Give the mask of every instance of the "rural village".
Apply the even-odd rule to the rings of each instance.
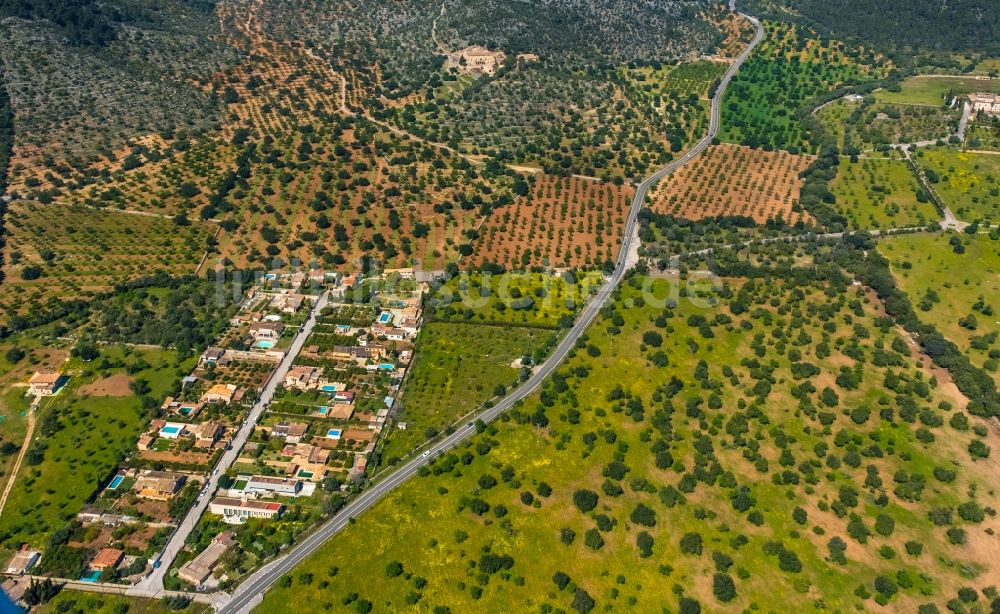
[[[207,516],[199,521],[198,533],[209,532],[200,543],[187,544],[175,562],[172,589],[212,590],[227,586],[225,574],[215,573],[220,559],[246,557],[239,549],[252,546],[258,526],[240,531],[249,520],[270,521],[291,517],[296,531],[306,530],[330,500],[323,495],[356,492],[365,482],[368,460],[385,428],[407,429],[406,422],[392,420],[395,401],[413,355],[413,343],[422,323],[421,300],[428,284],[415,281],[413,269],[388,271],[379,281],[316,271],[266,274],[246,294],[223,336],[201,354],[194,370],[181,381],[181,395],[165,397],[131,453],[77,516],[84,546],[93,553],[79,582],[133,584],[161,565],[162,548],[195,503],[208,500]],[[24,590],[33,569],[48,553],[25,546],[6,565],[8,595]],[[71,376],[54,370],[34,372],[27,384],[27,394],[38,400],[59,394]],[[257,422],[249,421],[249,409],[259,402],[262,389],[273,387],[276,391]],[[291,348],[303,325],[315,310],[315,324],[295,353]],[[240,449],[232,464],[219,461],[234,445]],[[250,434],[244,443],[233,443],[241,429]],[[217,492],[207,485],[210,476],[219,476]],[[364,302],[352,302],[364,291]],[[392,289],[377,294],[375,287]],[[279,367],[291,358],[288,369]]]

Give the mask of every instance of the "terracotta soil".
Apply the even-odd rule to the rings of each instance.
[[[130,396],[132,393],[129,387],[134,378],[124,373],[118,373],[85,385],[80,387],[80,394],[87,396],[116,397],[121,397]]]
[[[651,207],[655,212],[693,220],[717,216],[748,216],[759,224],[779,216],[791,225],[799,221],[809,222],[812,218],[803,211],[794,211],[803,182],[799,175],[815,160],[814,156],[801,156],[782,151],[767,151],[729,144],[709,146],[702,154],[657,184],[650,196]]]
[[[139,458],[149,461],[158,462],[176,463],[206,465],[211,460],[211,455],[207,453],[193,452],[167,451],[144,450],[139,452]]]
[[[597,266],[616,258],[621,243],[624,224],[633,195],[632,187],[574,177],[562,177],[540,174],[535,176],[528,195],[512,204],[496,210],[483,223],[471,257],[474,264],[489,262],[501,264],[509,268],[526,268],[532,266],[570,267]]]

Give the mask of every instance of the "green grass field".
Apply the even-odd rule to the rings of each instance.
[[[928,178],[933,181],[935,175],[939,181],[932,186],[947,206],[962,220],[973,221],[996,222],[1000,221],[1000,155],[964,152],[949,148],[929,148],[920,150],[917,155],[917,162],[928,174]]]
[[[452,278],[431,296],[430,303],[435,306],[433,319],[459,322],[502,323],[531,326],[552,327],[560,326],[560,320],[572,317],[602,280],[601,273],[579,274],[569,281],[565,275],[542,273],[509,273],[494,275],[473,272]]]
[[[917,604],[950,600],[960,586],[983,588],[994,574],[987,537],[978,506],[997,503],[995,460],[971,464],[967,447],[973,435],[940,423],[961,413],[913,362],[894,329],[875,326],[875,309],[851,288],[755,281],[712,310],[684,301],[672,311],[643,302],[629,309],[624,303],[642,297],[634,286],[592,327],[580,350],[523,406],[382,500],[270,590],[258,611],[336,612],[607,611],[755,611],[781,604],[781,610],[860,610],[915,611]],[[890,371],[898,378],[891,393],[884,382]],[[952,512],[971,498],[977,501],[962,508],[965,521]],[[1000,441],[984,430],[989,445]]]
[[[1000,306],[1000,240],[995,236],[982,234],[974,236],[951,234],[944,235],[911,235],[896,237],[880,243],[879,250],[891,263],[893,272],[902,289],[909,295],[919,317],[930,324],[968,353],[974,364],[982,366],[989,361],[989,351],[1000,348],[1000,343],[986,341],[992,336],[1000,335],[1000,315],[991,315],[973,307],[982,299],[986,306]],[[970,327],[970,320],[963,325],[958,322],[970,314],[975,317],[975,328]],[[957,253],[950,242],[956,239],[961,241],[963,253]],[[992,371],[997,372],[996,361],[992,360]]]
[[[901,82],[901,92],[894,92],[883,89],[874,93],[878,101],[890,103],[935,106],[944,106],[946,97],[950,93],[957,95],[975,92],[1000,92],[1000,81],[990,80],[986,81],[978,80],[973,77],[958,77],[914,76]]]
[[[852,228],[861,229],[900,227],[924,225],[937,218],[935,208],[930,202],[920,203],[916,197],[918,183],[906,163],[900,160],[881,158],[862,158],[854,164],[847,158],[842,158],[837,176],[832,185],[832,190],[837,198],[836,208],[847,217]]]
[[[430,437],[517,381],[521,370],[511,366],[514,361],[526,355],[531,356],[544,348],[556,338],[555,332],[536,328],[505,327],[459,323],[431,323],[425,326],[417,343],[416,359],[403,392],[400,420],[407,422],[407,429],[391,431],[382,457],[388,462],[405,454]]]
[[[130,350],[127,357],[121,347],[101,347],[101,357],[89,363],[74,359],[67,363],[64,373],[70,374],[70,380],[58,394],[43,401],[38,411],[36,435],[0,520],[0,542],[7,548],[13,548],[23,541],[41,547],[49,535],[73,518],[135,443],[146,423],[139,398],[131,393],[126,396],[86,396],[80,391],[83,386],[106,375],[124,372],[122,367],[100,369],[101,361],[133,363],[140,357],[150,366],[133,374],[133,378],[147,380],[153,397],[158,398],[171,388],[177,378],[174,353],[170,351]],[[185,363],[185,369],[190,368],[194,358]]]

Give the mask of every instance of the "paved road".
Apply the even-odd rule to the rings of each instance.
[[[201,516],[205,512],[212,497],[218,486],[219,479],[232,465],[238,457],[244,445],[252,433],[258,421],[273,397],[278,385],[282,383],[287,372],[316,323],[316,316],[328,303],[328,295],[324,293],[313,306],[306,321],[297,333],[285,355],[260,393],[258,400],[249,413],[247,418],[233,438],[230,448],[224,452],[208,480],[208,492],[197,500],[196,504],[187,514],[169,540],[160,558],[160,567],[131,589],[128,594],[136,596],[157,597],[163,592],[163,578]]]
[[[756,32],[753,40],[731,65],[722,79],[711,102],[709,132],[683,156],[661,168],[638,184],[623,235],[624,239],[614,272],[583,308],[574,325],[564,337],[550,357],[541,365],[529,379],[501,401],[476,417],[486,422],[493,420],[538,389],[544,381],[561,363],[574,347],[576,342],[597,316],[601,308],[628,271],[628,256],[638,223],[638,214],[642,207],[647,191],[654,183],[688,162],[706,148],[718,133],[722,97],[729,82],[763,36],[763,29],[757,19],[743,15],[754,24]],[[247,612],[258,603],[266,590],[334,535],[348,525],[351,519],[373,506],[384,496],[414,475],[434,458],[457,446],[475,433],[475,427],[469,423],[458,428],[451,434],[428,448],[421,456],[414,458],[363,492],[324,525],[297,544],[285,555],[259,570],[239,586],[232,600],[219,611],[224,613]]]
[[[966,129],[971,113],[971,106],[967,100],[963,105],[963,109],[956,133],[956,135],[961,142],[964,142]]]

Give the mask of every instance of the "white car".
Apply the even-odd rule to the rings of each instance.
[[[424,457],[428,457],[430,454],[431,453],[430,450],[426,450],[428,451],[424,451],[422,455]]]

